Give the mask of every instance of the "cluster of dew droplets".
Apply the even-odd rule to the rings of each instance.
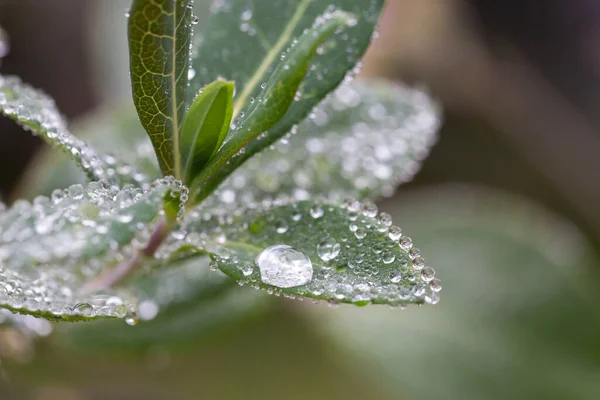
[[[433,269],[425,264],[418,249],[414,247],[410,238],[404,235],[399,227],[393,225],[389,214],[379,213],[375,204],[369,202],[347,201],[340,207],[322,201],[291,203],[293,199],[287,198],[253,204],[230,215],[223,213],[197,213],[190,225],[195,232],[198,245],[213,253],[213,269],[219,268],[237,279],[240,284],[246,283],[275,294],[293,297],[297,295],[337,302],[347,302],[363,304],[371,302],[398,305],[410,303],[438,303],[441,284]],[[263,247],[256,255],[248,254],[244,247],[229,246],[228,243],[246,243],[252,248]]]
[[[18,77],[0,77],[0,112],[14,119],[24,128],[39,136],[47,142],[66,153],[78,163],[88,176],[96,180],[105,180],[113,185],[134,184],[141,187],[147,187],[150,179],[144,174],[136,170],[132,165],[124,163],[112,155],[98,153],[84,141],[72,135],[69,131],[63,118],[58,111],[55,102],[45,94],[21,82]]]
[[[7,210],[0,214],[0,305],[27,313],[49,313],[58,318],[111,316],[124,317],[135,308],[135,299],[126,292],[107,293],[85,296],[77,292],[83,283],[96,276],[108,266],[123,262],[132,256],[135,250],[146,243],[155,226],[162,209],[165,195],[170,190],[172,196],[187,197],[187,188],[170,176],[154,181],[147,191],[131,185],[118,190],[103,181],[92,182],[86,186],[77,184],[63,190],[55,190],[50,197],[39,196],[30,202],[20,200]]]
[[[283,195],[291,196],[299,200],[305,200],[312,194],[324,195],[335,201],[360,193],[368,193],[372,196],[392,195],[397,185],[412,179],[435,142],[439,125],[438,111],[427,95],[420,91],[399,86],[391,89],[375,82],[366,83],[355,81],[339,88],[310,114],[309,118],[293,129],[295,134],[287,136],[269,150],[265,150],[246,162],[243,168],[237,169],[208,201],[207,205],[233,207]]]

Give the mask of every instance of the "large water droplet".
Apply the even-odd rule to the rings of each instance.
[[[332,238],[328,237],[321,240],[317,247],[317,251],[318,255],[322,260],[326,262],[330,261],[334,259],[339,255],[341,247],[339,243],[338,243]]]
[[[267,247],[257,256],[256,261],[261,273],[261,279],[264,283],[281,288],[288,288],[307,284],[312,280],[313,270],[311,261],[307,256],[287,245],[281,244]]]

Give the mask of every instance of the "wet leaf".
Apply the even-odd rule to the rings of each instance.
[[[414,238],[422,242],[429,261],[444,265],[444,298],[437,307],[424,310],[391,311],[379,308],[367,313],[358,313],[351,309],[325,310],[308,325],[328,332],[331,345],[337,347],[338,362],[368,376],[395,398],[428,399],[596,399],[600,390],[600,382],[595,378],[599,373],[600,350],[597,344],[600,333],[600,314],[598,310],[598,282],[594,273],[599,262],[592,246],[572,223],[525,199],[498,191],[462,185],[430,188],[408,194],[389,206],[395,207],[394,217],[401,219]]]
[[[178,148],[179,133],[185,114],[185,101],[188,73],[192,10],[191,0],[134,0],[129,11],[128,34],[129,38],[130,70],[133,97],[140,120],[151,139],[162,171],[166,175],[174,175],[181,178]]]
[[[16,77],[0,77],[0,112],[13,119],[23,127],[38,136],[51,145],[61,150],[71,157],[87,175],[89,179],[96,180],[104,179],[112,184],[119,185],[130,183],[138,185],[144,185],[149,183],[146,175],[136,171],[134,167],[121,161],[112,155],[99,153],[82,140],[72,135],[69,131],[65,121],[57,110],[55,102],[45,94],[23,83]]]
[[[38,196],[32,203],[21,200],[0,214],[0,306],[13,311],[51,319],[72,321],[101,317],[124,317],[130,307],[136,301],[128,293],[117,293],[124,298],[118,303],[109,301],[111,297],[106,293],[94,295],[83,295],[78,292],[82,285],[104,270],[132,256],[136,247],[145,242],[152,231],[164,204],[164,198],[167,193],[186,191],[179,182],[165,178],[154,182],[148,190],[127,186],[119,190],[113,188],[102,181],[91,183],[85,187],[78,184],[63,190],[58,189],[49,197]]]
[[[179,148],[181,156],[183,178],[186,184],[190,183],[217,151],[228,133],[232,114],[232,102],[234,90],[234,82],[218,80],[203,88],[186,114],[181,133]]]
[[[223,159],[206,169],[209,180],[199,198],[204,197],[238,166],[253,154],[267,146],[291,130],[293,126],[306,117],[310,111],[324,96],[338,85],[359,60],[368,45],[384,1],[374,0],[363,2],[342,0],[324,3],[307,0],[293,1],[260,1],[224,3],[214,8],[214,14],[208,24],[201,44],[193,54],[191,88],[198,88],[220,76],[235,81],[238,92],[234,101],[234,124],[239,125],[252,109],[257,106],[263,90],[278,65],[285,65],[286,51],[305,29],[309,28],[316,22],[336,14],[336,10],[343,11],[355,17],[351,27],[339,30],[321,46],[308,71],[295,94],[295,98],[283,118],[264,132],[260,141],[254,139],[243,151],[244,142],[232,146],[227,153],[222,153]],[[238,155],[227,164],[225,154]],[[272,18],[272,12],[276,8],[279,18]]]
[[[244,167],[235,171],[206,202],[205,207],[228,207],[235,208],[245,204],[286,195],[301,200],[313,195],[320,195],[336,202],[347,197],[375,199],[393,194],[397,185],[411,180],[435,142],[439,125],[439,110],[425,93],[402,86],[396,86],[388,82],[355,80],[349,84],[340,86],[332,96],[323,101],[313,112],[309,118],[301,123],[295,133],[278,142],[274,148],[266,150],[247,161]]]
[[[184,227],[189,234],[187,241],[209,251],[218,268],[237,281],[275,293],[363,305],[370,303],[382,304],[435,303],[439,300],[437,290],[441,289],[433,268],[427,267],[409,238],[402,235],[400,228],[392,225],[391,217],[384,213],[378,214],[375,204],[350,201],[341,206],[318,201],[306,201],[295,203],[281,201],[273,204],[263,203],[254,207],[238,209],[234,215],[190,215]]]
[[[133,283],[137,289],[139,324],[133,327],[125,325],[120,321],[105,321],[91,325],[66,326],[67,337],[60,337],[66,346],[89,350],[120,352],[146,352],[148,348],[159,346],[166,348],[183,347],[190,343],[197,343],[200,338],[224,328],[231,324],[247,319],[263,312],[270,298],[252,290],[240,288],[230,279],[223,275],[209,270],[209,261],[206,255],[158,269]]]

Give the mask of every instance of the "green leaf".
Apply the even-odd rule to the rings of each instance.
[[[186,241],[208,250],[219,269],[240,283],[247,283],[273,293],[364,305],[370,303],[382,304],[437,303],[439,280],[435,279],[433,269],[425,266],[418,250],[412,246],[411,239],[401,234],[400,228],[393,226],[389,215],[382,213],[377,218],[377,207],[373,204],[348,201],[343,207],[319,201],[304,201],[296,203],[279,201],[271,204],[265,202],[248,208],[236,210],[235,215],[214,215],[199,213],[190,216],[183,226],[189,235]]]
[[[141,122],[151,139],[163,174],[181,177],[178,147],[179,134],[185,113],[185,102],[188,74],[192,8],[190,0],[134,0],[130,9],[128,27],[130,62],[130,70],[133,98]]]
[[[426,243],[428,260],[444,266],[444,300],[436,307],[423,312],[410,309],[401,313],[379,308],[365,314],[351,309],[325,310],[307,325],[327,331],[331,345],[337,347],[337,362],[363,374],[396,398],[425,399],[596,399],[600,390],[600,382],[593,377],[600,375],[598,338],[600,334],[599,284],[595,274],[599,262],[593,246],[572,223],[528,200],[498,191],[464,185],[426,188],[403,196],[392,203],[394,218],[400,218],[416,240]]]
[[[155,271],[134,283],[137,289],[138,303],[138,315],[141,321],[136,327],[127,326],[120,321],[103,321],[98,324],[69,326],[67,337],[60,337],[66,346],[78,349],[118,352],[138,352],[145,354],[149,347],[180,348],[193,343],[197,343],[199,338],[220,330],[232,323],[245,320],[263,312],[268,304],[268,296],[263,296],[255,291],[240,288],[224,275],[210,271],[208,256],[173,264]]]
[[[337,14],[335,8],[356,16],[353,26],[338,31],[321,46],[311,65],[298,90],[294,92],[295,98],[284,116],[266,132],[262,132],[261,140],[255,140],[249,143],[232,144],[212,168],[207,167],[208,182],[198,197],[203,198],[229,174],[250,156],[292,130],[293,126],[305,118],[310,111],[324,96],[338,85],[359,60],[368,45],[383,4],[383,0],[373,0],[362,2],[339,0],[326,3],[308,0],[288,1],[255,1],[223,3],[215,12],[206,29],[202,43],[193,54],[191,87],[197,89],[220,76],[235,81],[239,91],[234,100],[234,123],[239,126],[257,103],[263,89],[262,85],[266,83],[279,65],[285,65],[285,52],[304,31],[312,26],[315,21]],[[273,18],[271,10],[277,10],[278,18]],[[237,153],[231,161],[225,158]]]
[[[228,133],[232,115],[232,107],[234,88],[234,83],[221,80],[217,80],[203,88],[187,112],[181,132],[179,148],[181,155],[182,171],[185,183],[189,184],[217,151]]]
[[[119,190],[113,188],[102,181],[91,183],[85,187],[78,184],[64,190],[56,190],[50,198],[39,196],[31,203],[22,200],[18,201],[9,209],[0,213],[0,306],[13,311],[52,319],[73,321],[101,317],[125,316],[129,307],[136,304],[130,294],[117,292],[123,299],[120,304],[110,303],[108,294],[90,295],[79,294],[82,285],[109,267],[131,257],[139,243],[144,243],[152,230],[163,207],[165,194],[186,191],[179,182],[165,178],[154,182],[148,190],[127,186]]]
[[[236,170],[219,188],[215,194],[206,199],[203,208],[220,207],[238,208],[249,202],[257,202],[282,196],[290,196],[301,200],[313,195],[323,196],[332,201],[338,201],[348,197],[362,199],[375,199],[393,194],[398,184],[411,180],[436,140],[440,119],[438,108],[426,94],[421,91],[383,81],[363,81],[359,79],[340,87],[314,110],[310,117],[299,125],[296,133],[280,141],[272,148],[264,151],[247,161],[243,168]]]
[[[66,123],[58,111],[53,100],[43,93],[23,83],[16,77],[0,77],[0,112],[13,119],[24,128],[41,137],[44,141],[68,154],[86,174],[89,179],[96,180],[103,179],[115,185],[121,185],[131,183],[140,186],[149,184],[148,176],[139,172],[131,165],[123,162],[109,154],[101,154],[91,147],[84,141],[72,135],[67,128]]]

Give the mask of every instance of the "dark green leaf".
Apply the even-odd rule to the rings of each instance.
[[[182,128],[179,146],[181,155],[182,171],[185,184],[189,184],[217,151],[228,133],[232,115],[232,107],[234,88],[234,82],[218,80],[204,87],[187,112]]]
[[[232,215],[208,215],[201,213],[188,219],[184,227],[189,235],[187,241],[206,249],[221,270],[236,280],[275,293],[363,305],[370,303],[382,304],[435,303],[439,300],[437,290],[438,281],[432,268],[427,267],[409,238],[403,235],[398,227],[392,226],[390,217],[384,213],[377,216],[377,207],[371,203],[348,202],[343,206],[332,205],[321,201],[292,203],[282,202],[257,205],[239,209]]]
[[[130,70],[133,98],[142,124],[148,133],[155,149],[161,169],[165,175],[174,175],[181,178],[178,148],[179,133],[185,113],[185,102],[188,74],[192,8],[190,0],[134,0],[130,9],[128,27],[130,59]]]
[[[194,77],[191,81],[191,86],[197,89],[220,76],[235,81],[239,91],[234,103],[234,123],[239,125],[242,119],[236,120],[236,116],[246,116],[261,95],[262,87],[281,62],[281,55],[285,56],[285,50],[321,15],[330,16],[338,9],[355,15],[356,25],[340,30],[322,45],[309,70],[297,91],[296,98],[287,111],[284,117],[268,130],[260,141],[256,140],[249,143],[241,143],[239,148],[234,152],[234,146],[229,150],[234,153],[242,150],[229,164],[222,164],[207,173],[211,182],[206,184],[199,198],[204,197],[230,173],[249,157],[290,131],[294,125],[301,121],[324,96],[339,84],[359,60],[368,45],[384,0],[372,0],[361,2],[350,0],[337,0],[325,3],[307,0],[286,1],[256,0],[255,1],[224,3],[217,8],[206,29],[203,41],[193,58]],[[272,11],[277,9],[278,17],[273,19]]]

